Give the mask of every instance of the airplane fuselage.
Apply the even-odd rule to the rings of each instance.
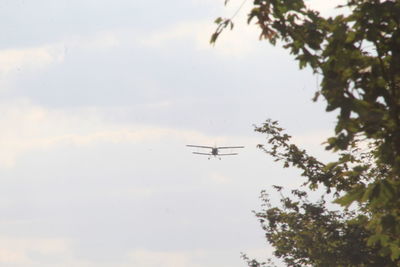
[[[213,156],[217,156],[218,154],[218,148],[212,148],[211,153]]]

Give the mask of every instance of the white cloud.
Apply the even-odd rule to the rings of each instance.
[[[139,250],[131,253],[130,256],[132,266],[136,266],[157,267],[161,266],[166,267],[185,267],[189,266],[194,267],[197,265],[190,264],[190,256],[184,253],[174,252],[155,252],[143,250]]]
[[[56,42],[35,47],[17,48],[0,50],[0,83],[2,90],[9,87],[9,81],[15,78],[27,71],[39,71],[49,67],[55,64],[59,64],[63,63],[67,54],[70,49],[98,50],[111,49],[120,45],[120,40],[116,34],[112,32],[102,32],[87,36],[71,36],[62,41]]]
[[[28,261],[25,255],[18,251],[13,250],[8,248],[1,248],[0,246],[0,264],[26,264]]]
[[[217,267],[238,266],[245,265],[245,262],[240,257],[240,251],[224,250],[196,250],[174,251],[155,251],[142,249],[133,251],[129,254],[129,260],[127,266],[154,267],[164,266],[165,267],[202,267],[206,266],[211,267]]]
[[[201,267],[206,265],[210,267],[225,266],[231,266],[233,263],[240,262],[239,256],[239,252],[226,250],[222,251],[193,250],[177,251],[158,251],[139,249],[130,252],[124,257],[118,261],[106,262],[100,262],[87,259],[82,259],[82,257],[77,257],[74,252],[73,240],[58,238],[11,238],[2,236],[0,243],[0,266],[56,266],[65,267],[69,266],[80,267],[107,267],[111,266],[116,267],[129,267],[133,266],[146,267]],[[211,261],[210,256],[214,256],[217,260]],[[237,256],[236,260],[234,256]]]
[[[167,27],[163,29],[149,34],[141,38],[139,42],[147,46],[160,48],[169,43],[173,43],[185,41],[193,42],[195,49],[213,51],[220,55],[242,57],[254,51],[259,43],[259,37],[260,31],[258,27],[254,25],[246,23],[248,14],[253,6],[251,1],[247,1],[233,21],[235,25],[234,30],[225,29],[214,46],[210,46],[209,42],[211,35],[216,30],[216,24],[213,23],[214,18],[196,21],[188,21]],[[306,2],[309,7],[320,11],[322,15],[328,16],[343,12],[343,9],[334,9],[340,4],[346,3],[342,0],[326,1],[310,0]],[[220,15],[227,18],[231,17],[237,10],[242,2],[238,1],[230,1],[225,8],[222,1],[198,1],[204,4],[212,5],[219,8]]]
[[[211,173],[208,178],[208,179],[212,184],[221,185],[225,185],[231,183],[231,177],[228,176],[220,173]]]
[[[62,239],[36,238],[11,238],[3,236],[0,240],[0,265],[2,266],[17,265],[26,266],[35,262],[28,256],[36,253],[39,254],[43,257],[55,255],[64,255],[69,249],[70,241]]]
[[[210,45],[209,41],[212,34],[216,28],[216,24],[213,24],[213,19],[200,21],[191,21],[178,24],[150,34],[142,38],[140,42],[144,45],[157,48],[162,47],[166,44],[180,42],[189,42],[193,43],[195,49],[201,51],[207,51],[214,52],[220,55],[240,57],[244,56],[252,52],[257,47],[259,31],[256,27],[243,23],[244,19],[238,19],[234,30],[226,29],[220,37],[214,46]]]
[[[101,143],[132,143],[155,142],[163,140],[178,140],[189,143],[211,144],[215,141],[222,144],[228,137],[221,136],[213,137],[194,131],[148,125],[116,124],[104,120],[103,113],[112,112],[112,110],[89,109],[69,110],[52,110],[30,104],[28,101],[19,101],[11,104],[0,104],[0,126],[2,130],[0,134],[0,166],[7,167],[13,167],[18,157],[26,153],[35,149],[48,149],[59,146],[86,146],[95,145]]]
[[[195,21],[188,21],[173,25],[158,31],[151,33],[139,40],[143,45],[160,48],[169,43],[183,42],[187,41],[192,42],[196,50],[206,50],[215,52],[219,55],[228,56],[242,57],[254,51],[260,43],[259,40],[260,29],[256,26],[252,24],[247,24],[247,17],[253,5],[251,1],[247,1],[233,20],[235,26],[233,30],[225,29],[214,46],[210,46],[209,42],[211,35],[216,30],[216,24],[212,23],[215,18],[211,18]],[[326,1],[310,0],[306,2],[309,7],[320,11],[322,15],[333,15],[344,11],[334,8],[340,4],[344,4],[343,0]],[[232,17],[241,5],[242,1],[230,1],[227,6],[223,6],[223,1],[197,1],[203,4],[215,6],[221,17],[228,18]],[[271,48],[271,46],[264,46],[263,49]]]
[[[121,44],[121,40],[119,36],[116,32],[110,31],[103,32],[99,32],[94,34],[90,36],[72,36],[63,41],[64,47],[78,48],[85,49],[96,49],[100,50],[113,48],[117,47]]]
[[[33,69],[40,69],[45,67],[51,64],[63,61],[64,55],[62,47],[58,45],[45,45],[47,46],[29,48],[0,50],[0,72],[2,76],[6,75],[12,71],[19,71],[26,68],[30,70]]]

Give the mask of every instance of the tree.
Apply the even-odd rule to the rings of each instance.
[[[320,219],[328,217],[339,223],[337,227],[347,227],[355,223],[365,238],[365,243],[376,258],[385,257],[390,263],[381,263],[374,265],[370,262],[348,265],[344,263],[336,266],[400,266],[400,14],[400,0],[348,0],[346,4],[338,8],[347,8],[351,11],[346,15],[324,18],[317,11],[307,8],[303,0],[253,0],[253,8],[249,14],[248,22],[255,21],[261,30],[260,39],[264,39],[275,45],[278,40],[294,55],[301,68],[310,67],[314,73],[322,76],[321,87],[314,97],[315,101],[321,96],[327,101],[326,112],[338,110],[335,135],[327,140],[327,148],[339,154],[338,161],[325,164],[310,156],[304,151],[289,143],[285,134],[281,135],[281,129],[270,121],[255,130],[271,135],[268,140],[269,146],[260,147],[278,160],[283,160],[285,167],[292,166],[302,169],[308,186],[313,189],[323,185],[328,193],[333,193],[337,202],[345,208],[354,203],[357,208],[354,215],[348,214],[346,210],[338,217],[324,211],[320,215]],[[218,26],[211,39],[212,43],[216,41],[220,33],[228,26],[233,27],[232,19],[217,18],[216,22]],[[268,240],[279,250],[279,244],[274,242],[280,236],[268,235],[275,228],[266,227]],[[317,266],[324,266],[311,260],[311,254],[304,255],[308,259],[308,263]],[[286,222],[280,216],[277,224]],[[294,226],[284,224],[292,230]],[[300,248],[294,247],[292,252]]]
[[[387,254],[380,252],[385,248],[379,243],[372,243],[367,240],[375,233],[367,227],[370,219],[369,213],[365,212],[365,205],[360,205],[358,209],[346,209],[339,211],[331,211],[327,207],[323,196],[319,202],[313,203],[308,200],[306,191],[292,190],[292,194],[295,198],[294,200],[282,194],[282,187],[274,186],[277,191],[281,193],[281,207],[275,207],[270,204],[268,194],[264,191],[261,196],[265,209],[255,213],[266,233],[267,240],[275,249],[275,256],[283,259],[287,266],[299,267],[304,266],[381,266],[396,266],[396,260],[392,260]],[[322,163],[294,144],[290,143],[290,136],[283,131],[276,121],[267,120],[261,127],[256,127],[256,131],[267,135],[267,145],[260,145],[258,147],[278,161],[282,161],[284,167],[296,167],[302,171],[301,175],[307,178],[306,184],[313,186],[313,181],[326,180],[329,184],[329,180],[341,179],[343,174],[336,162],[328,164]],[[341,159],[352,156],[355,161],[367,160],[370,155],[368,151],[364,152],[356,148],[348,152],[339,154]],[[266,266],[254,260],[248,262],[250,266]],[[337,166],[332,168],[331,164]]]

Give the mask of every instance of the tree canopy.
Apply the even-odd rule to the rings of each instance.
[[[260,29],[260,39],[267,40],[274,46],[279,41],[297,60],[300,68],[310,67],[315,74],[321,75],[320,89],[315,93],[314,101],[323,96],[327,103],[326,112],[338,111],[334,135],[326,141],[326,148],[339,154],[338,161],[324,164],[289,142],[290,137],[282,132],[275,122],[269,121],[255,130],[269,135],[267,145],[260,147],[277,160],[284,161],[284,167],[293,166],[301,169],[307,185],[312,189],[323,186],[327,193],[333,193],[337,202],[345,208],[355,203],[357,209],[350,214],[346,208],[342,214],[329,213],[321,203],[308,204],[300,201],[277,210],[272,208],[257,216],[262,220],[268,241],[275,247],[277,256],[281,256],[288,260],[293,259],[290,266],[302,266],[309,264],[316,266],[400,266],[400,0],[348,0],[346,4],[337,8],[345,8],[350,11],[333,17],[322,17],[319,12],[307,7],[304,0],[253,0],[253,7],[248,16],[248,22],[255,22]],[[309,226],[316,227],[314,235],[331,227],[337,230],[317,241],[322,251],[301,251],[305,245],[289,238],[290,231],[295,231],[296,237],[306,242],[307,238],[300,233]],[[353,256],[353,264],[346,262],[329,265],[314,260],[313,256],[324,254],[327,260],[347,257],[344,253],[351,237],[362,261],[357,261]],[[210,40],[213,44],[221,33],[227,26],[234,27],[231,19],[217,18],[218,27]],[[321,220],[332,221],[332,225],[320,225],[315,221],[310,221],[313,215],[315,211]],[[289,242],[291,249],[285,252],[284,242]],[[331,253],[335,248],[341,250],[343,254]],[[299,224],[290,224],[289,220],[298,220]],[[264,219],[268,219],[270,224],[264,225]],[[361,243],[356,242],[354,237],[358,237]],[[295,210],[297,214],[290,215]]]

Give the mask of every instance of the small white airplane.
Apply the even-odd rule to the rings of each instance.
[[[238,153],[222,153],[224,154],[219,153],[219,150],[222,149],[233,149],[244,148],[244,146],[232,146],[218,147],[216,146],[212,147],[208,146],[190,145],[185,145],[188,147],[200,148],[209,149],[211,150],[210,153],[206,153],[194,152],[191,153],[195,154],[200,155],[205,155],[209,156],[208,159],[212,158],[210,157],[212,156],[217,157],[221,160],[222,159],[218,156],[225,156],[238,155]]]

